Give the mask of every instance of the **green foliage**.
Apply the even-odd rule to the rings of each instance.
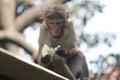
[[[116,62],[115,66],[119,68],[120,68],[120,53],[111,53],[111,54],[106,57],[108,58],[109,57],[113,57],[116,61]]]

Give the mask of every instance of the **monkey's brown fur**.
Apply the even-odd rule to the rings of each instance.
[[[57,38],[52,37],[52,34],[50,32],[51,29],[49,27],[46,22],[48,15],[48,14],[46,15],[45,13],[46,16],[42,25],[41,25],[39,41],[39,56],[38,63],[43,66],[56,72],[57,73],[58,73],[70,79],[71,80],[77,80],[75,79],[80,78],[82,80],[85,78],[89,78],[89,74],[87,65],[86,60],[84,55],[81,51],[77,49],[78,42],[78,38],[75,32],[75,30],[72,22],[68,21],[66,15],[67,17],[66,13],[67,15],[66,9],[63,8],[65,7],[55,6],[58,8],[51,8],[54,10],[52,10],[54,12],[48,12],[50,13],[49,16],[54,15],[57,13],[61,14],[61,17],[62,15],[65,21],[65,24],[63,28],[63,33],[62,33],[63,35]],[[47,64],[42,63],[41,60],[43,57],[41,55],[41,50],[44,44],[47,44],[49,47],[53,47],[54,48],[58,46],[58,45],[63,46],[61,47],[67,51],[67,53],[64,57],[63,55],[62,57],[56,54],[52,57],[54,59]],[[62,13],[59,12],[59,8],[61,11]],[[47,9],[49,10],[47,11],[51,11],[51,10]],[[64,15],[62,14],[64,13]]]

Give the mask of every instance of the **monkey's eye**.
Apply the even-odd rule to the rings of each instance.
[[[48,24],[55,24],[52,22],[48,22]]]

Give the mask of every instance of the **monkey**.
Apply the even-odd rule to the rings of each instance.
[[[51,70],[68,78],[71,80],[78,80],[76,79],[84,80],[88,80],[89,78],[89,72],[85,56],[84,55],[78,48],[78,38],[75,31],[75,28],[72,22],[68,20],[68,10],[65,6],[65,5],[60,4],[58,5],[53,5],[47,9],[45,10],[43,18],[44,20],[42,24],[41,23],[39,38],[39,51],[38,64]],[[42,49],[44,45],[44,44],[48,44],[46,45],[51,48],[51,47],[54,48],[60,45],[61,47],[56,50],[54,55],[53,56],[49,55],[43,56]]]

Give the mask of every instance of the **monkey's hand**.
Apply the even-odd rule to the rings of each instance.
[[[52,60],[53,58],[53,54],[54,56],[56,49],[57,51],[59,47],[60,48],[59,44],[56,48],[52,49],[54,48],[49,48],[45,43],[42,49],[41,60],[41,62],[45,64],[49,64]]]
[[[55,52],[52,48],[50,48],[45,44],[42,49],[41,58],[41,62],[44,64],[49,64],[52,60],[52,58]]]
[[[41,62],[44,64],[49,64],[52,60],[52,56],[50,55],[46,55],[46,56],[41,58]]]
[[[67,56],[68,52],[66,49],[59,49],[56,51],[56,55],[57,54],[62,57],[63,57]]]
[[[45,44],[42,49],[42,57],[46,57],[44,56],[49,55],[53,56],[55,52],[53,48],[50,48]]]

